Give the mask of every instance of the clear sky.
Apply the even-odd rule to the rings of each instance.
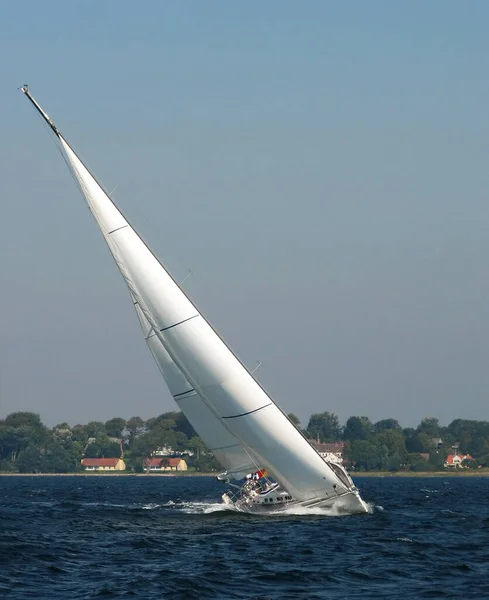
[[[194,272],[184,285],[195,302],[250,369],[262,360],[257,376],[284,410],[296,413],[305,421],[311,412],[334,410],[344,422],[351,414],[397,418],[406,426],[435,415],[446,424],[455,417],[489,419],[489,350],[488,196],[489,184],[489,3],[482,1],[272,1],[29,1],[3,2],[0,26],[0,173],[0,417],[18,409],[39,412],[46,424],[83,422],[136,415],[148,418],[175,407],[144,343],[125,286],[51,138],[17,87],[25,82],[107,189],[117,188],[113,196],[137,229],[179,280]]]

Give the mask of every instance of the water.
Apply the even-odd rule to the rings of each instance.
[[[94,598],[212,600],[246,599],[250,600],[408,598],[489,598],[489,478],[365,478],[357,481],[364,498],[372,504],[372,514],[344,517],[321,513],[310,515],[249,516],[226,511],[218,502],[224,487],[212,478],[198,477],[173,478],[152,476],[128,477],[0,477],[0,598],[19,600],[29,599],[70,600]]]

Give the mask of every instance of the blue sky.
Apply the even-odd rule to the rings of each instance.
[[[257,375],[282,408],[306,419],[312,411],[332,410],[343,420],[356,413],[375,419],[391,416],[410,426],[425,416],[438,416],[445,424],[456,417],[488,419],[489,355],[487,196],[489,177],[488,3],[482,2],[330,2],[121,1],[19,2],[5,4],[0,25],[0,94],[2,110],[0,256],[0,417],[15,410],[36,410],[48,424],[140,415],[145,418],[175,407],[144,344],[124,286],[60,156],[42,124],[16,88],[25,82],[108,190],[117,187],[113,197],[177,279],[195,272],[185,285],[192,298],[247,365],[264,362]]]

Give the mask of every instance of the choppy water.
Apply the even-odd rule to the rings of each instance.
[[[273,516],[250,516],[224,511],[218,502],[224,487],[212,478],[128,477],[91,477],[0,477],[0,597],[15,600],[33,599],[68,600],[98,598],[180,599],[184,600],[281,599],[456,598],[489,599],[489,478],[370,478],[357,480],[363,496],[373,507],[372,514],[337,518],[326,514]]]

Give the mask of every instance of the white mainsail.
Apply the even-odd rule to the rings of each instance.
[[[330,497],[347,490],[345,484],[300,433],[229,349],[145,244],[75,153],[24,85],[22,89],[56,135],[76,181],[113,255],[137,305],[138,315],[143,328],[151,329],[155,335],[147,338],[151,350],[172,392],[177,390],[177,403],[204,441],[216,436],[217,444],[210,443],[216,452],[222,451],[221,459],[225,467],[237,468],[244,457],[248,457],[246,466],[257,465],[268,470],[278,483],[298,500],[310,500]],[[240,450],[236,452],[236,463],[231,448],[236,448],[236,440],[240,445]],[[216,423],[221,426],[218,435]]]
[[[166,350],[145,316],[138,303],[132,295],[134,305],[146,342],[175,401],[216,459],[226,468],[228,474],[238,480],[243,478],[246,474],[256,470],[260,467],[254,462],[239,440],[234,437],[225,426],[222,421],[202,399],[194,389],[174,362]]]

